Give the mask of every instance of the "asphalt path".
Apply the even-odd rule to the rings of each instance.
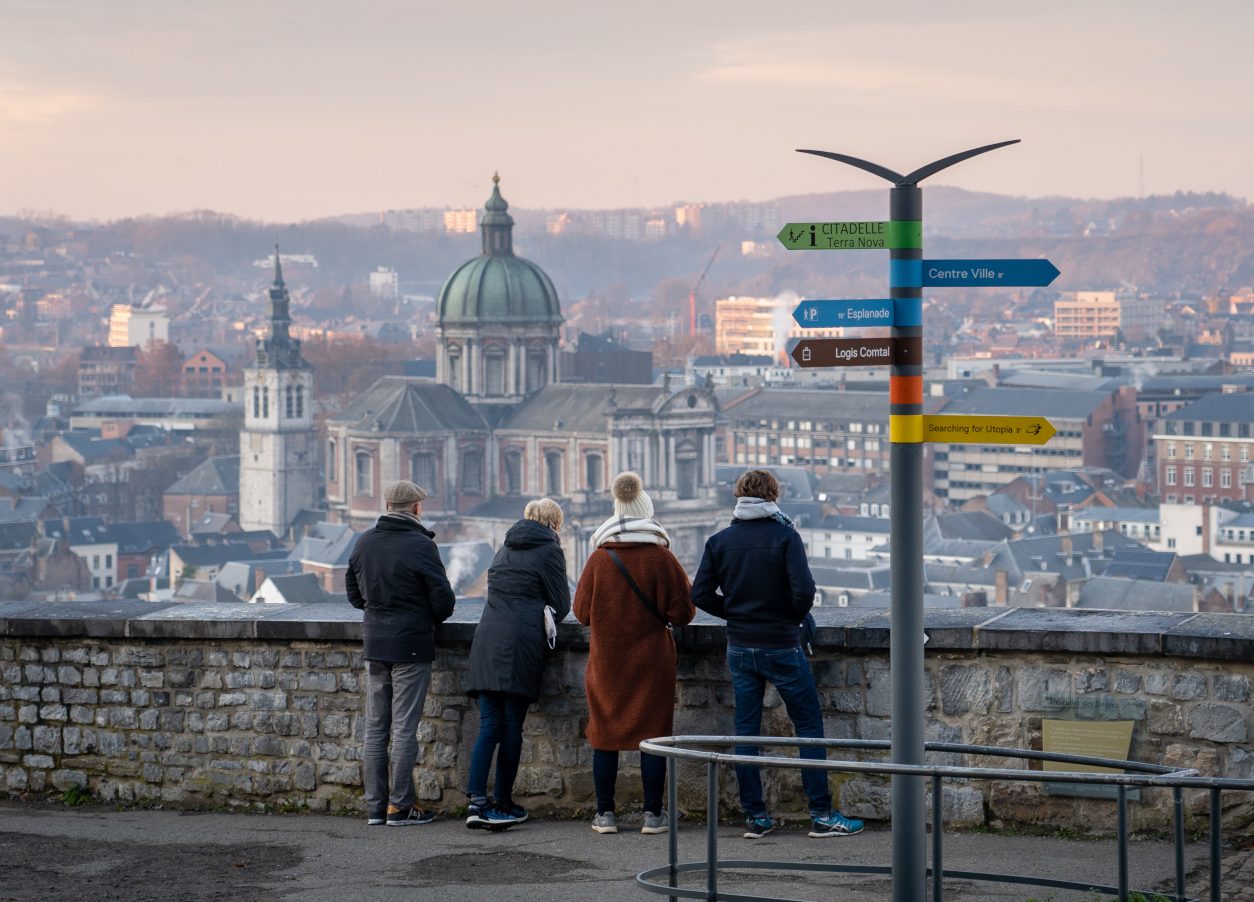
[[[667,836],[639,834],[639,821],[621,824],[618,835],[595,835],[587,822],[538,818],[500,833],[468,830],[460,820],[442,819],[426,826],[367,827],[361,818],[302,814],[276,815],[156,810],[123,810],[97,805],[70,807],[49,803],[0,802],[0,901],[69,900],[88,902],[338,902],[353,900],[454,902],[632,900],[659,898],[635,884],[636,873],[666,864]],[[1117,881],[1115,842],[954,832],[945,836],[945,869],[1011,873],[1112,884]],[[813,839],[796,823],[759,840],[747,840],[731,825],[719,827],[719,858],[887,866],[891,859],[891,833],[875,829],[853,837]],[[891,900],[891,876],[742,870],[718,874],[719,891],[805,900]],[[948,878],[945,899],[984,902],[1094,902],[1111,896]],[[1131,887],[1149,889],[1169,886],[1175,868],[1170,844],[1148,840],[1130,845]],[[707,834],[702,824],[684,823],[678,833],[681,862],[704,860]],[[705,875],[703,871],[682,877],[680,887],[703,890]],[[1205,860],[1204,847],[1192,844],[1187,851],[1190,870]]]

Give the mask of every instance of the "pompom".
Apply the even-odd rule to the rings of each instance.
[[[643,484],[640,476],[633,472],[624,472],[615,478],[612,487],[612,493],[615,500],[622,504],[629,504],[637,499],[643,490]]]

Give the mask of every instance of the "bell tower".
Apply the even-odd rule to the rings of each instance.
[[[276,244],[273,283],[269,292],[270,315],[267,336],[257,339],[255,364],[244,372],[245,419],[240,438],[240,502],[239,523],[244,530],[270,530],[282,539],[299,510],[313,507],[317,497],[317,472],[315,458],[315,436],[312,417],[312,368],[301,356],[300,340],[291,338],[290,297],[282,276],[280,255]]]

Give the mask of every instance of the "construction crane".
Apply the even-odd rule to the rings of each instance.
[[[721,248],[721,243],[715,249],[711,255],[700,276],[690,291],[689,300],[689,336],[695,336],[697,332],[696,305],[696,295],[702,284]]]

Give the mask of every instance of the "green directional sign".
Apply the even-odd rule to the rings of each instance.
[[[922,247],[922,223],[918,221],[879,221],[867,222],[847,221],[843,222],[816,222],[788,223],[777,235],[778,240],[789,250],[874,249],[910,249]]]

